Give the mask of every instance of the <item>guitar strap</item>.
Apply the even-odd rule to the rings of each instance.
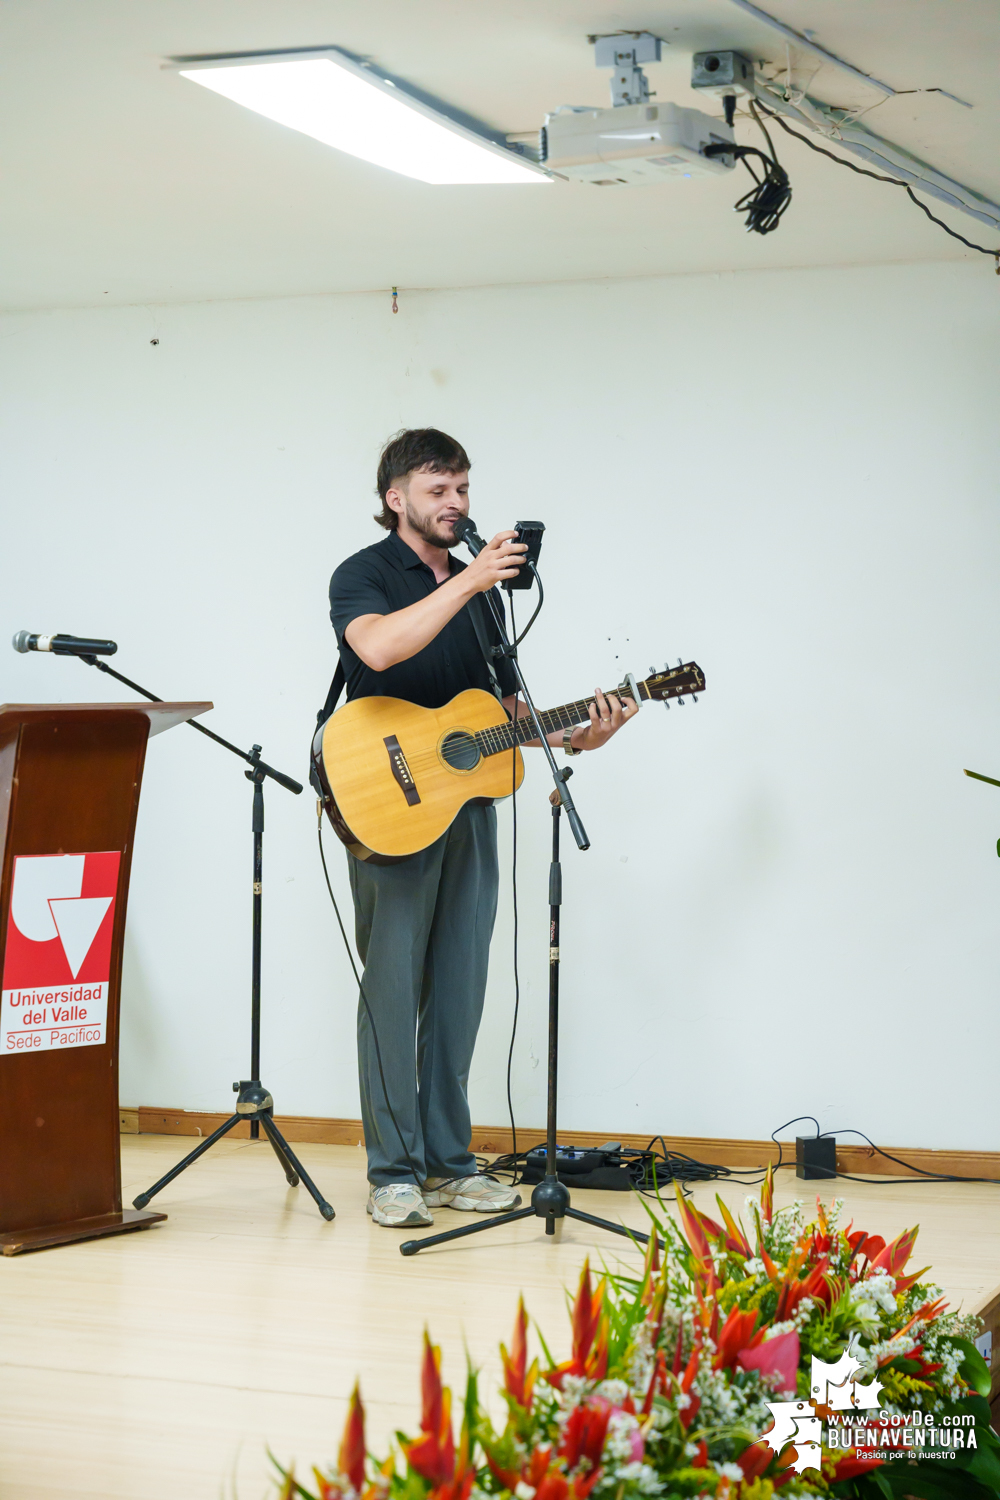
[[[346,679],[342,662],[338,656],[338,663],[323,707],[317,715],[317,725],[323,724],[334,711],[341,694],[345,686]]]
[[[317,726],[323,725],[333,712],[344,689],[346,680],[342,661],[338,658],[338,663],[323,708],[317,713]],[[309,774],[308,779],[317,796],[322,800],[324,793],[310,755]]]

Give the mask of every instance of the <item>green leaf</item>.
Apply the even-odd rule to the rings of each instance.
[[[990,1373],[982,1356],[970,1340],[959,1338],[954,1338],[949,1341],[964,1354],[959,1370],[965,1380],[979,1396],[986,1398],[990,1396],[991,1384]]]

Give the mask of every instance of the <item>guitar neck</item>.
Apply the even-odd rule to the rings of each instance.
[[[475,736],[482,753],[487,756],[509,750],[514,744],[523,745],[536,738],[534,724],[529,716],[522,716],[514,723],[492,727],[481,731]],[[546,735],[589,722],[589,707],[596,702],[594,696],[539,712],[538,716]],[[633,695],[630,686],[623,684],[612,691],[620,698],[632,699]]]

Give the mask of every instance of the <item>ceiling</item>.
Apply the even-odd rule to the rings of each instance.
[[[775,235],[748,237],[732,208],[746,174],[617,190],[558,182],[549,187],[431,187],[367,165],[266,120],[162,69],[170,56],[335,44],[362,55],[504,132],[531,131],[559,103],[607,105],[609,74],[594,67],[587,33],[646,28],[665,38],[664,61],[646,68],[657,97],[722,113],[687,87],[692,51],[731,45],[784,67],[784,41],[726,0],[163,0],[6,0],[0,9],[0,129],[4,142],[0,235],[0,304],[8,310],[297,295],[340,291],[471,286],[777,267],[977,258],[926,221],[901,192],[849,174],[780,134],[777,148],[795,189],[793,204]],[[973,104],[969,110],[935,92],[887,99],[827,66],[809,84],[814,95],[841,105],[872,104],[868,126],[994,199],[1000,198],[1000,165],[994,147],[1000,125],[1000,8],[985,0],[764,0],[772,14],[896,89],[944,88]],[[986,225],[932,203],[934,210],[971,239],[993,243]],[[805,85],[816,62],[799,53],[793,81]],[[752,143],[755,126],[740,120],[738,137]]]

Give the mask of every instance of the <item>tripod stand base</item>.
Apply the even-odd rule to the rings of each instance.
[[[299,1186],[300,1179],[314,1200],[323,1218],[330,1222],[335,1216],[335,1210],[324,1198],[276,1125],[272,1116],[273,1100],[258,1080],[248,1080],[235,1086],[238,1090],[237,1112],[152,1186],[133,1200],[134,1209],[144,1209],[152,1198],[240,1123],[255,1120],[261,1125],[284,1172],[289,1186]]]
[[[556,1221],[570,1218],[643,1243],[648,1243],[649,1235],[572,1208],[569,1191],[556,1177],[547,1177],[534,1189],[530,1206],[508,1213],[491,1216],[483,1222],[461,1227],[444,1233],[404,1242],[399,1246],[402,1256],[411,1256],[426,1248],[500,1227],[528,1217],[540,1217],[546,1220],[546,1234],[554,1235]]]

